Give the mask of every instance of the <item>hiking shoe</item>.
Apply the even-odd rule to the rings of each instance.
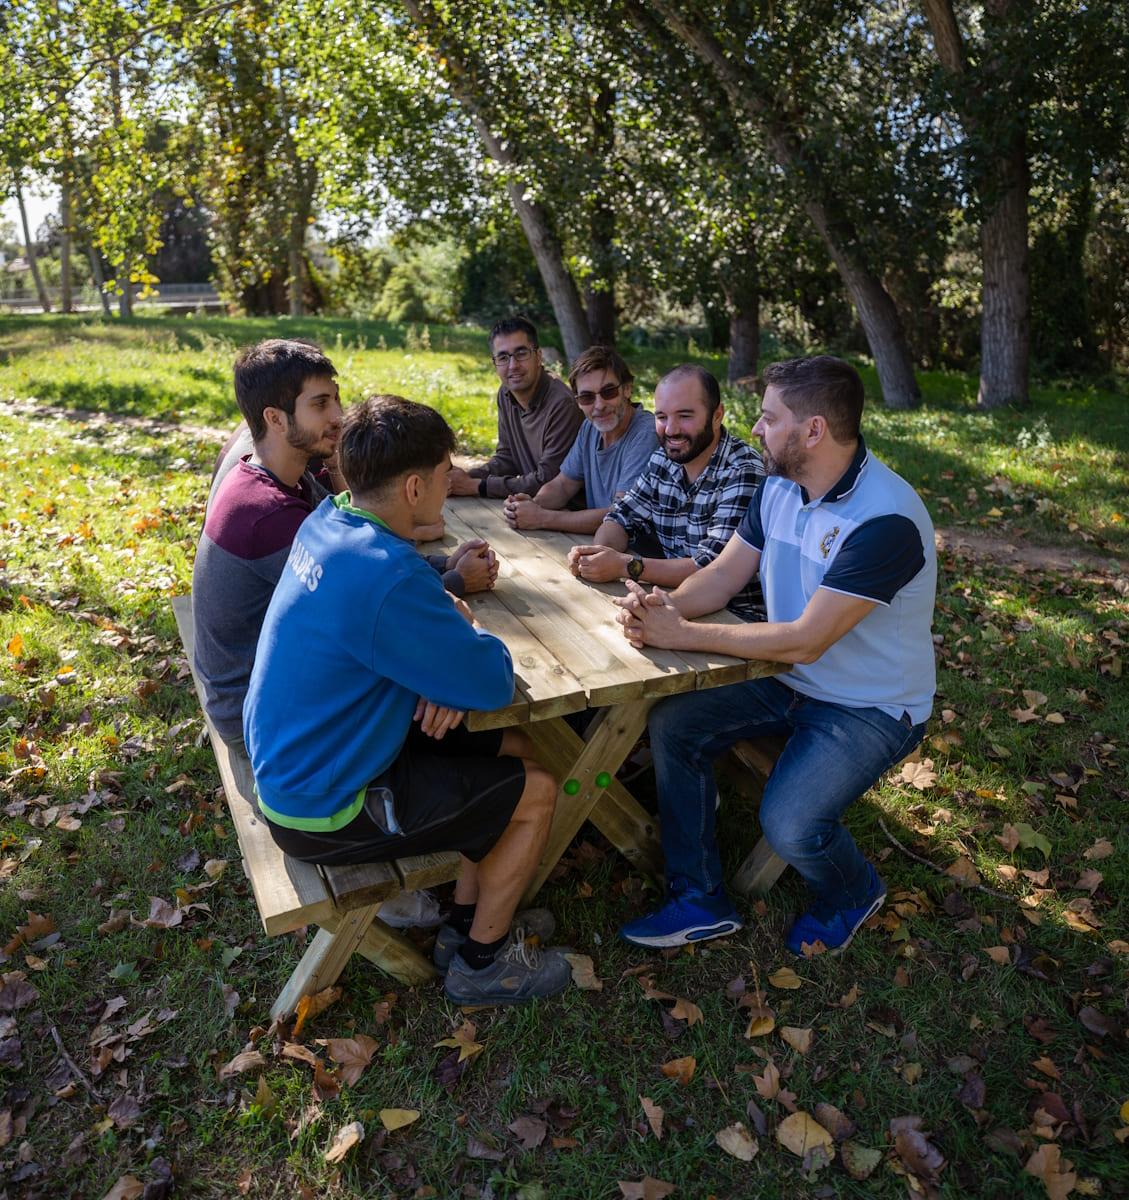
[[[726,936],[741,929],[743,924],[722,886],[711,893],[688,887],[671,884],[668,902],[655,912],[627,923],[619,931],[620,938],[636,944],[656,948],[675,947],[702,940]]]
[[[550,911],[544,908],[532,908],[516,912],[510,937],[523,939],[535,936],[543,947],[555,931],[556,925],[555,919]],[[444,922],[437,933],[432,956],[435,966],[441,971],[446,971],[456,954],[467,939],[467,935],[458,932]]]
[[[556,995],[566,988],[571,978],[571,965],[559,950],[543,951],[519,938],[513,936],[490,965],[480,970],[471,970],[457,952],[447,970],[444,983],[445,995],[455,1004],[468,1006],[489,1006],[514,1004]]]
[[[845,950],[860,927],[881,908],[886,898],[886,887],[872,866],[868,865],[870,884],[867,901],[856,907],[836,910],[817,903],[795,921],[785,938],[787,948],[798,956],[804,957],[803,945],[813,946],[817,941],[822,943],[830,954],[839,954]]]

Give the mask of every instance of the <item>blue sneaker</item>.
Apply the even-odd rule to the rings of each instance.
[[[730,935],[744,926],[723,888],[710,893],[688,887],[683,880],[670,885],[668,901],[655,912],[625,924],[619,931],[620,938],[635,944],[656,948],[675,947],[698,941]]]
[[[868,866],[870,879],[868,898],[861,906],[838,910],[817,903],[795,921],[785,938],[787,948],[797,956],[804,957],[803,945],[814,946],[817,941],[822,943],[830,954],[839,954],[847,948],[859,928],[881,908],[886,898],[886,887],[872,866]]]

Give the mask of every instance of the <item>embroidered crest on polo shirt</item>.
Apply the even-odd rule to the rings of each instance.
[[[840,532],[840,526],[836,525],[821,538],[820,543],[820,548],[823,559],[827,559],[835,540]]]

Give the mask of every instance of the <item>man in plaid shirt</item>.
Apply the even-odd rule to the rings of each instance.
[[[625,578],[674,588],[718,556],[738,526],[764,473],[759,453],[724,429],[719,383],[712,374],[696,364],[682,364],[661,379],[655,391],[655,420],[660,446],[633,487],[610,507],[591,545],[574,546],[569,559],[574,575],[595,583]],[[730,611],[747,620],[764,619],[764,605],[759,583],[755,577],[727,604]],[[646,557],[629,551],[629,544],[657,542],[665,557]]]

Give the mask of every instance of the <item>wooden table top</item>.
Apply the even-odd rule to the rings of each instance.
[[[591,538],[550,531],[513,531],[505,522],[501,501],[471,497],[451,497],[444,511],[446,533],[442,541],[420,545],[424,553],[448,552],[465,540],[477,537],[487,540],[499,559],[499,574],[494,590],[466,597],[479,623],[506,643],[513,660],[516,683],[514,702],[502,709],[468,714],[467,724],[470,729],[500,728],[583,710],[731,683],[779,672],[783,665],[710,654],[653,649],[635,650],[624,638],[612,597],[625,594],[623,583],[591,584],[573,577],[566,564],[570,547],[588,542]],[[724,610],[703,619],[713,622],[737,623],[740,619]]]

